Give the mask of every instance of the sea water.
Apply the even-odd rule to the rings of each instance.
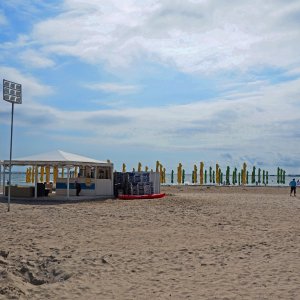
[[[32,183],[26,183],[26,173],[24,172],[12,172],[11,175],[11,179],[12,185],[17,185],[25,186],[32,185]],[[287,175],[285,178],[285,183],[281,184],[277,184],[277,176],[275,175],[269,175],[268,178],[268,186],[288,186],[290,181],[294,178],[295,178],[297,182],[298,178],[300,181],[300,176],[292,175]],[[184,184],[189,185],[193,185],[192,180],[192,174],[185,174],[185,179]],[[168,185],[172,184],[171,182],[171,174],[166,174],[166,183],[164,183]],[[0,176],[0,186],[4,185],[3,184],[3,173],[1,173]],[[262,175],[261,177],[261,183],[259,184],[254,184],[250,183],[247,185],[252,186],[259,185],[263,186],[262,179]],[[9,177],[9,175],[7,171],[5,174],[5,180],[6,184],[7,184]],[[173,184],[177,184],[177,174],[174,174],[174,182]],[[50,174],[50,181],[53,181],[53,174]],[[198,173],[197,180],[198,181],[195,185],[199,184],[199,175]],[[255,181],[256,182],[258,182],[258,177],[256,174]],[[209,183],[208,181],[207,185],[216,185],[213,183]],[[230,176],[230,184],[232,181],[232,176]],[[251,181],[251,176],[249,176],[249,181]],[[224,181],[225,177],[223,177]]]

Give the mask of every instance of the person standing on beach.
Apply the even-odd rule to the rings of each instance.
[[[293,192],[295,197],[296,195],[296,188],[297,182],[296,184],[295,177],[289,184],[291,188],[290,193],[290,195],[291,197]]]
[[[81,187],[80,183],[76,180],[75,183],[76,192],[76,196],[80,196],[79,195],[81,191]]]

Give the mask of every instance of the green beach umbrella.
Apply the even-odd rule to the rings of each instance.
[[[255,184],[255,172],[256,168],[257,167],[253,166],[252,177],[252,184]]]
[[[227,166],[226,173],[226,185],[230,185],[230,168],[231,167]]]

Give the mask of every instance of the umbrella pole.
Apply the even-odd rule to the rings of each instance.
[[[3,195],[5,195],[5,164],[3,167]]]
[[[69,179],[70,175],[69,177],[70,173],[70,169],[71,168],[67,167],[67,200],[69,200],[69,189],[70,177]]]
[[[38,168],[39,167],[35,166],[35,195],[34,196],[36,200],[37,198],[37,189],[38,175]]]

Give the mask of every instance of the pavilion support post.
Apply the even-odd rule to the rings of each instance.
[[[37,190],[38,176],[38,167],[36,164],[35,169],[35,193],[34,198],[37,199]]]
[[[5,166],[4,164],[3,171],[3,195],[5,195]]]
[[[70,188],[69,189],[70,181],[70,168],[68,165],[67,170],[67,200],[69,200],[69,196]]]
[[[108,167],[110,168],[111,172],[111,179],[110,177],[111,181],[111,193],[114,194],[114,173],[113,166]]]
[[[96,165],[94,168],[94,177],[96,183],[96,179],[98,178],[98,168]]]
[[[2,164],[0,164],[0,178],[2,178]]]

